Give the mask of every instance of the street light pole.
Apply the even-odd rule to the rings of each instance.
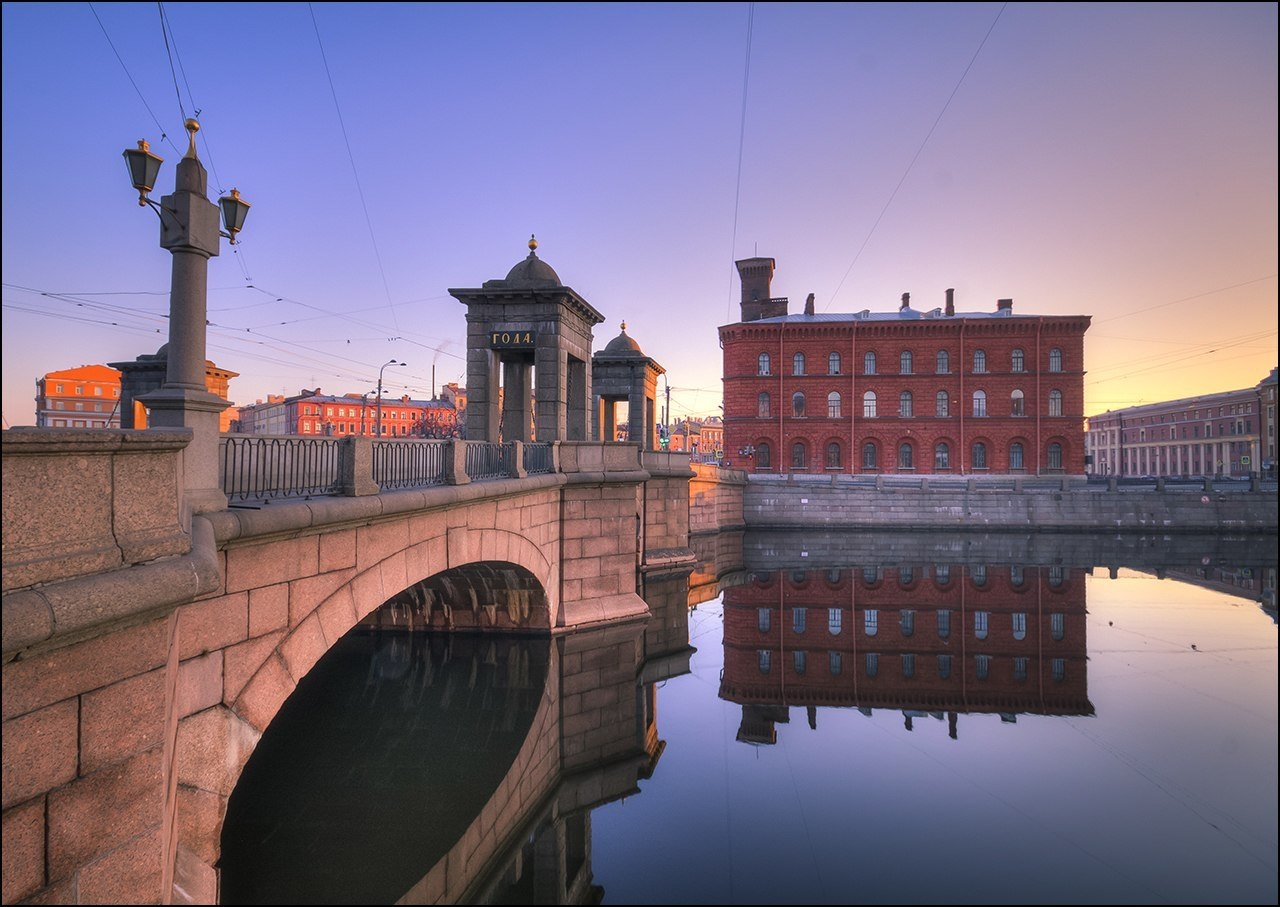
[[[161,219],[160,245],[172,253],[171,293],[165,383],[157,390],[139,397],[150,409],[149,426],[158,429],[187,428],[193,436],[183,454],[183,508],[188,514],[226,509],[227,499],[220,486],[218,460],[220,413],[231,404],[208,390],[205,379],[208,259],[219,254],[220,235],[234,243],[249,207],[236,190],[215,205],[207,199],[207,174],[196,153],[195,135],[201,126],[193,117],[183,123],[189,135],[189,149],[177,166],[174,193],[163,197],[159,204],[146,197],[154,185],[162,159],[150,152],[146,142],[124,152],[133,184],[139,193],[139,206],[151,206]],[[227,232],[219,231],[219,205]]]
[[[391,365],[402,366],[406,366],[407,363],[392,359],[386,363],[380,368],[377,389],[377,398],[376,434],[378,438],[382,438],[382,404],[383,382],[383,375],[385,368]]]

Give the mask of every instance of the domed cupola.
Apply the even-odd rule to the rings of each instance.
[[[631,357],[645,357],[637,341],[626,334],[626,324],[624,320],[621,325],[621,333],[605,346],[603,353],[612,357],[618,356]]]
[[[555,287],[562,286],[561,281],[554,269],[548,264],[537,257],[536,250],[538,243],[532,234],[528,244],[530,251],[527,257],[516,264],[508,273],[504,282],[509,287]]]

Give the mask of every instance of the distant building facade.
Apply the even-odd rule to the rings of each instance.
[[[51,372],[36,380],[36,427],[120,428],[120,372],[105,365],[84,365],[79,367]]]
[[[923,311],[912,308],[906,293],[896,313],[815,314],[811,295],[803,314],[788,315],[788,300],[770,296],[774,259],[754,258],[736,262],[742,281],[741,321],[718,329],[724,354],[724,454],[734,467],[766,473],[1083,474],[1085,462],[1083,395],[1083,341],[1091,317],[1014,315],[1012,299],[998,300],[995,312],[956,312],[953,291],[947,290],[945,306]]]
[[[458,414],[453,405],[443,400],[414,400],[406,395],[396,399],[383,399],[381,406],[381,432],[379,432],[379,405],[375,396],[352,394],[337,396],[323,394],[319,388],[291,396],[269,395],[267,400],[241,407],[232,430],[245,434],[338,436],[448,438],[461,436]]]
[[[1254,387],[1108,411],[1088,418],[1089,471],[1093,474],[1108,476],[1204,477],[1225,476],[1275,475],[1276,437],[1275,417],[1277,374],[1276,369]]]

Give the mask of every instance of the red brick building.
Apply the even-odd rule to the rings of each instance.
[[[267,400],[240,408],[233,431],[248,434],[284,435],[358,436],[377,437],[379,415],[382,437],[451,438],[460,436],[458,413],[452,404],[443,400],[414,400],[406,395],[396,399],[384,398],[380,409],[376,397],[349,394],[344,396],[325,395],[318,389],[304,390],[295,396],[269,395]]]
[[[756,472],[958,474],[1084,474],[1085,458],[1083,398],[1083,340],[1090,316],[1014,315],[1012,299],[999,299],[994,312],[956,312],[952,290],[947,290],[945,305],[931,310],[914,309],[905,293],[899,311],[886,313],[814,314],[812,295],[803,314],[789,315],[787,299],[770,297],[774,259],[754,258],[736,262],[742,279],[742,321],[719,328],[724,360],[725,454],[734,466]]]
[[[751,581],[724,591],[724,665],[720,696],[746,707],[738,739],[772,743],[770,707],[823,706],[896,709],[906,712],[1088,715],[1094,712],[1087,690],[1085,575],[1081,569],[1069,567],[932,565],[844,570],[773,572],[753,575]]]

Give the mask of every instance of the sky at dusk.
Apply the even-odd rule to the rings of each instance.
[[[318,387],[327,393],[367,393],[390,358],[409,363],[384,373],[389,392],[429,398],[433,384],[464,380],[465,308],[446,291],[506,276],[536,233],[540,257],[607,319],[595,329],[596,350],[626,329],[667,371],[674,417],[719,413],[721,357],[716,327],[739,319],[735,257],[776,258],[773,292],[798,312],[812,291],[819,312],[894,311],[904,291],[919,310],[941,306],[953,286],[958,311],[993,311],[997,298],[1013,297],[1015,314],[1087,315],[1085,412],[1253,386],[1277,365],[1277,4],[825,4],[3,3],[3,411],[5,426],[33,424],[35,381],[46,372],[150,354],[166,341],[170,254],[159,247],[156,215],[137,205],[120,152],[144,138],[165,160],[154,197],[169,193],[186,140],[181,121],[198,110],[211,198],[236,187],[253,206],[240,242],[210,261],[208,359],[237,373],[230,395],[237,404]]]

